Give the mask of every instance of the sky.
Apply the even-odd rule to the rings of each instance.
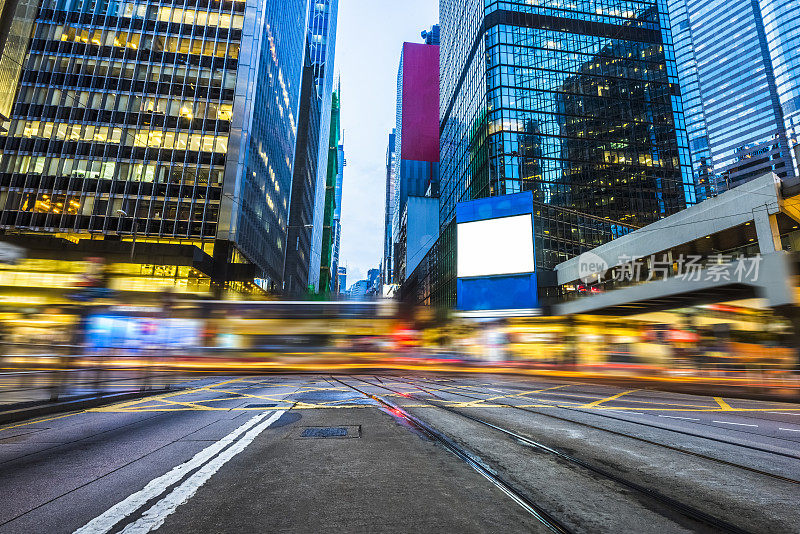
[[[336,57],[336,65],[341,81],[341,120],[344,133],[344,148],[347,165],[344,171],[342,206],[340,264],[348,267],[347,286],[365,277],[369,268],[379,268],[383,251],[385,189],[385,158],[390,130],[395,126],[397,74],[403,41],[423,42],[420,32],[438,22],[438,0],[340,0]]]

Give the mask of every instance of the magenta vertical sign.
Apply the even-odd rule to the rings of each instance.
[[[404,160],[439,162],[439,46],[413,43],[403,43],[403,68],[401,152],[400,158]]]

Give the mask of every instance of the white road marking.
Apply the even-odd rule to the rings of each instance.
[[[800,416],[800,413],[779,412],[778,412],[767,412],[771,414],[785,415],[789,415]]]
[[[159,528],[165,522],[166,518],[176,510],[178,506],[187,502],[197,491],[214,474],[226,463],[242,451],[261,433],[280,417],[285,411],[275,411],[267,420],[262,422],[249,431],[240,439],[214,459],[201,467],[198,471],[144,513],[140,519],[130,524],[123,530],[121,534],[143,534]]]
[[[261,421],[270,414],[266,412],[254,417],[215,443],[197,453],[193,458],[175,467],[165,474],[152,480],[142,489],[110,508],[105,512],[74,532],[74,534],[104,534],[110,531],[114,526],[137,510],[151,499],[159,496],[170,486],[181,480],[187,473],[202,466],[222,450]],[[283,410],[272,414],[282,414]]]
[[[748,424],[732,422],[722,421],[713,420],[712,422],[716,423],[734,425],[741,426],[754,427],[758,427],[758,425],[752,424]]]
[[[646,415],[643,413],[624,410],[613,410],[607,409],[604,411],[610,412],[624,414],[625,414]]]
[[[687,420],[696,421],[700,421],[700,419],[696,418],[686,417],[676,416],[662,415],[658,415],[658,417],[669,418],[674,419]]]
[[[795,429],[783,428],[779,428],[779,430],[785,431],[796,432],[800,432],[800,429]]]

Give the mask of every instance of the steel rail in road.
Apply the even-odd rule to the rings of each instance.
[[[547,453],[592,472],[627,488],[637,492],[683,515],[720,531],[735,534],[753,534],[748,531],[724,520],[720,519],[694,507],[676,500],[656,490],[646,487],[552,447],[547,446],[520,434],[449,407],[433,404],[407,393],[397,391],[383,384],[378,384],[353,376],[353,378],[371,386],[380,388],[403,396],[408,395],[417,401],[467,419],[509,436],[519,443],[539,451]],[[387,405],[392,405],[388,402],[343,382],[342,383]],[[394,407],[404,413],[400,408]]]
[[[526,497],[524,493],[502,477],[494,470],[489,467],[478,455],[461,447],[448,437],[412,415],[393,403],[332,376],[333,380],[379,403],[392,416],[411,426],[418,432],[441,445],[447,450],[469,465],[473,469],[491,482],[551,531],[557,534],[568,534],[572,531],[538,505]]]
[[[491,403],[562,421],[567,422],[635,440],[724,465],[748,471],[756,474],[794,484],[800,485],[800,480],[795,479],[757,469],[700,453],[661,443],[644,438],[579,421],[543,412],[529,408],[506,403],[494,399]],[[800,456],[793,455],[756,446],[731,441],[719,438],[653,424],[647,422],[625,419],[597,411],[587,411],[576,408],[557,405],[550,401],[537,399],[538,402],[565,410],[663,430],[753,450],[760,452],[782,456],[800,461]],[[395,380],[404,382],[432,395],[431,391],[456,395],[475,400],[485,400],[480,397],[450,390],[444,390],[425,386],[426,390],[415,382],[393,376]],[[666,407],[664,411],[670,411]]]

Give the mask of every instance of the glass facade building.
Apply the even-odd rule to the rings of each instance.
[[[725,1],[669,0],[668,5],[673,34],[675,38],[680,81],[684,96],[687,126],[695,174],[702,185],[707,183],[709,194],[720,192],[771,171],[784,179],[797,176],[797,129],[800,122],[800,19],[800,6],[788,0],[737,0]]]
[[[331,108],[335,74],[334,67],[338,20],[338,0],[315,0],[311,22],[311,61],[314,67],[317,90],[320,100],[320,127],[317,169],[317,178],[315,188],[313,219],[310,240],[308,286],[319,291],[319,278],[322,255],[322,244],[324,225],[326,179],[327,175],[328,146],[327,141],[331,120]]]
[[[790,0],[759,0],[766,44],[770,54],[778,99],[782,109],[785,130],[795,177],[800,176],[800,3]]]
[[[118,242],[132,242],[128,273],[145,279],[156,271],[192,277],[207,287],[209,281],[259,283],[263,288],[279,287],[282,275],[297,123],[308,10],[307,0],[266,1],[230,0],[165,5],[152,1],[43,0],[38,13],[7,135],[0,139],[0,229],[25,245],[37,239],[51,240],[53,248],[63,239],[86,251],[111,250]]]
[[[323,0],[311,4],[307,44],[301,96],[300,115],[289,218],[286,260],[284,272],[284,292],[291,296],[300,296],[317,290],[321,241],[314,238],[321,237],[320,231],[324,209],[325,178],[327,163],[327,134],[330,124],[330,107],[332,95],[338,0]],[[316,272],[314,278],[309,275]]]
[[[645,225],[697,202],[672,44],[665,8],[660,1],[578,0],[545,0],[539,3],[489,0],[446,1],[441,2],[441,111],[440,240],[438,246],[438,283],[421,285],[437,289],[439,303],[453,305],[455,288],[454,256],[453,223],[458,202],[525,191],[533,191],[536,272],[552,270],[558,263],[617,236],[625,229]]]
[[[759,0],[764,28],[764,34],[772,63],[772,68],[781,109],[795,176],[800,176],[800,31],[800,3],[789,0]]]

